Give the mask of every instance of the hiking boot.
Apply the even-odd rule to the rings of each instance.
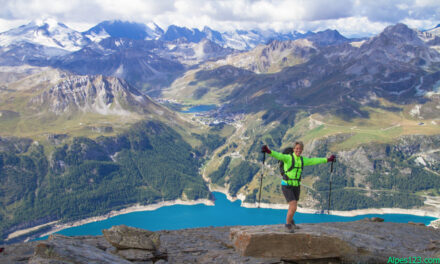
[[[300,227],[296,225],[294,220],[292,218],[291,224],[293,229],[300,229]]]
[[[294,233],[294,229],[292,225],[293,224],[285,224],[285,231],[288,233]]]

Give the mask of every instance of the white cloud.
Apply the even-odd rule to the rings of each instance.
[[[30,21],[24,20],[9,20],[0,18],[0,32],[3,32],[9,30],[9,29],[18,27],[29,22]]]
[[[344,0],[332,1],[330,5],[328,0],[180,0],[72,0],[68,1],[60,0],[0,0],[0,30],[5,30],[15,25],[17,21],[29,21],[45,17],[53,17],[69,26],[82,31],[88,26],[92,26],[102,21],[118,19],[146,23],[153,21],[165,29],[171,24],[202,29],[204,25],[220,31],[238,28],[243,29],[259,28],[264,29],[274,29],[280,31],[291,31],[295,30],[304,31],[330,28],[338,30],[349,35],[359,35],[379,32],[388,25],[400,22],[409,23],[410,26],[428,28],[440,23],[440,2],[436,0],[389,0],[381,1],[359,0]]]

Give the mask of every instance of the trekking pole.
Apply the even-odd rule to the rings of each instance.
[[[331,190],[332,182],[333,168],[333,164],[335,161],[334,159],[331,163],[331,171],[330,175],[329,188],[328,206],[328,214],[330,214],[331,198]]]
[[[260,180],[259,196],[258,203],[258,208],[260,208],[261,195],[262,189],[262,184],[264,173],[263,174],[264,170],[265,157],[266,153],[264,151],[263,154],[263,158],[262,165],[263,163],[262,170]]]

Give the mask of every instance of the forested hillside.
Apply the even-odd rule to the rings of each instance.
[[[208,188],[199,173],[199,168],[203,162],[205,153],[222,143],[221,138],[214,135],[197,137],[204,142],[203,146],[195,149],[171,128],[159,122],[147,121],[134,124],[129,130],[114,137],[99,137],[95,139],[80,137],[73,138],[70,142],[57,146],[49,156],[45,155],[44,147],[30,140],[2,138],[0,157],[0,219],[0,230],[3,240],[7,234],[16,230],[56,220],[69,221],[102,214],[137,203],[148,204],[180,198],[191,200],[211,197]]]

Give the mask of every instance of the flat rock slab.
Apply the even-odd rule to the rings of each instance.
[[[386,263],[390,257],[405,258],[412,256],[424,258],[440,257],[440,231],[430,227],[409,224],[384,222],[357,221],[353,222],[343,222],[297,225],[301,228],[292,233],[287,233],[282,225],[258,226],[244,226],[231,228],[230,236],[236,250],[244,256],[272,258],[278,258],[288,260],[327,260],[335,259],[350,262],[381,262]]]

